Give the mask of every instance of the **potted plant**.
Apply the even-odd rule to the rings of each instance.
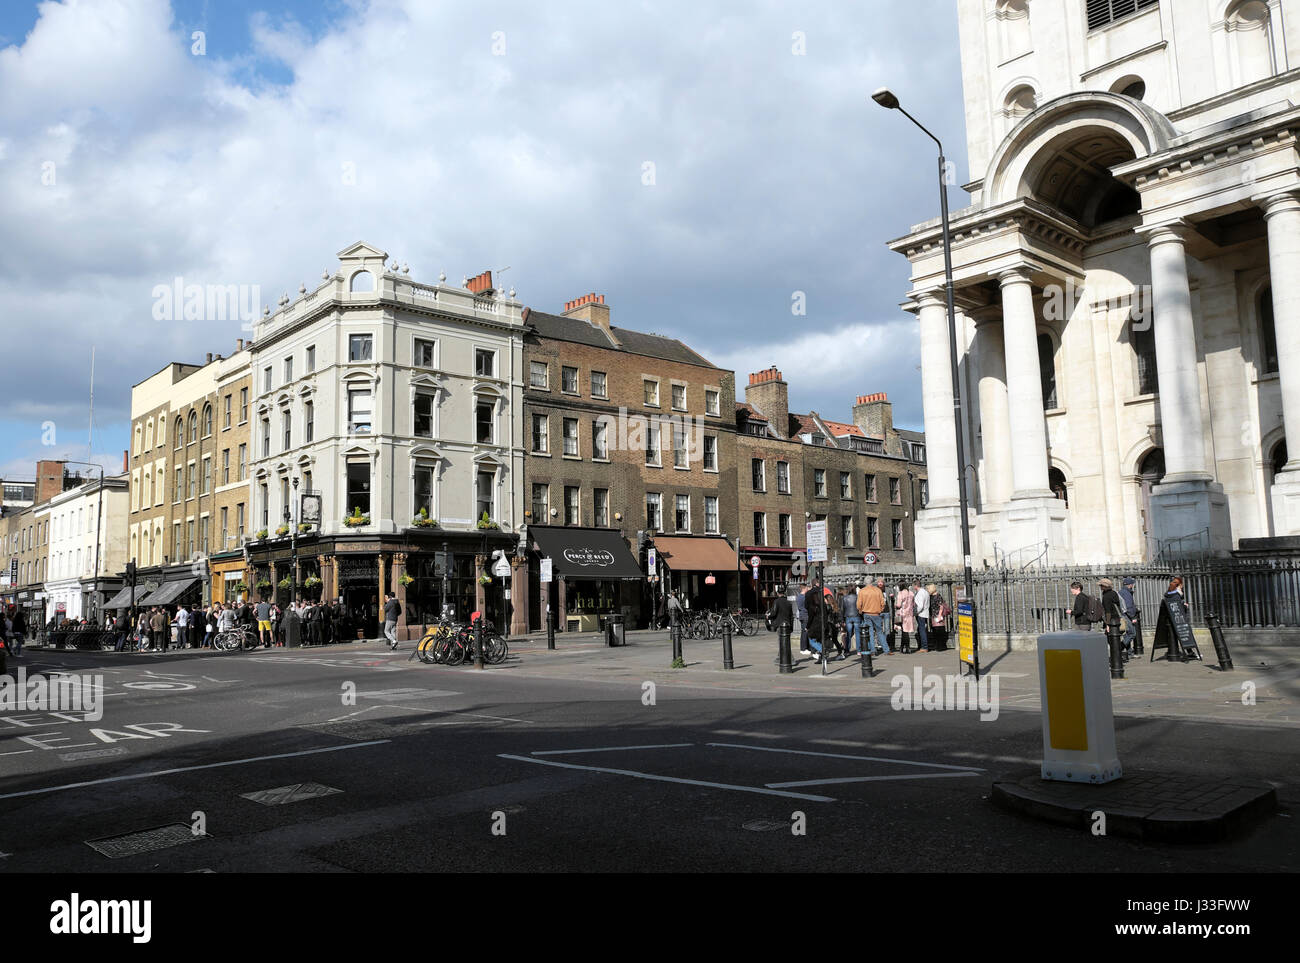
[[[292,588],[293,584],[292,577],[286,576],[279,581],[278,585],[280,589],[288,590]]]
[[[270,589],[272,584],[268,578],[262,578],[257,581],[256,586],[259,591],[264,593]]]
[[[359,527],[370,523],[370,516],[361,512],[359,506],[353,508],[352,514],[347,516],[343,519],[343,524],[347,527]]]
[[[481,530],[499,530],[499,525],[491,520],[487,512],[484,511],[477,524],[477,528]]]
[[[313,526],[312,523],[306,522],[298,524],[298,533],[305,533],[310,532]]]
[[[492,581],[492,577],[487,574],[483,574],[478,577],[478,584],[485,586],[489,585]]]
[[[437,526],[437,522],[429,516],[427,508],[421,508],[419,512],[412,520],[412,525],[421,528],[428,528]]]
[[[399,577],[398,582],[404,587],[409,587],[415,580],[410,574],[405,572]]]
[[[241,580],[231,587],[233,592],[238,596],[246,594],[248,591],[248,586]]]
[[[277,537],[282,537],[289,534],[289,526],[286,524],[282,524],[276,528],[276,533]]]
[[[256,539],[261,540],[266,539],[268,535],[268,529],[263,528],[256,531],[255,535]]]
[[[310,589],[318,588],[322,584],[322,580],[318,577],[313,575],[307,577],[304,581],[304,586]]]

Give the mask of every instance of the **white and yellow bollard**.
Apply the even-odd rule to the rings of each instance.
[[[1121,778],[1122,770],[1116,751],[1107,641],[1104,634],[1078,631],[1064,631],[1041,635],[1038,639],[1038,658],[1043,739],[1042,779],[1082,782],[1101,784]]]

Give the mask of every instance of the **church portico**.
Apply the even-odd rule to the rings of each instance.
[[[1190,108],[1176,113],[1177,124],[1151,104],[1111,91],[1074,91],[1033,108],[987,154],[987,173],[967,186],[974,203],[952,217],[953,280],[964,313],[957,319],[959,362],[966,373],[962,410],[973,442],[967,472],[976,490],[971,502],[974,564],[1040,555],[1055,563],[1103,563],[1231,552],[1242,538],[1300,534],[1300,454],[1275,464],[1289,425],[1300,426],[1300,160],[1292,132],[1300,111],[1285,100],[1198,128]],[[941,225],[928,221],[890,245],[912,261],[913,300],[944,284]],[[931,490],[956,457],[950,397],[947,420],[927,425],[931,470]],[[946,319],[938,302],[922,345],[922,369],[946,369],[947,340],[933,334]],[[932,503],[936,514],[919,513],[918,534],[933,522],[949,542],[944,561],[955,565],[956,521],[937,524],[949,505]],[[1287,85],[1300,97],[1300,72]]]

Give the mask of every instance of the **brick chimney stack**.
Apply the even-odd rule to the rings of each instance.
[[[122,473],[125,474],[129,473],[129,450],[123,450],[122,469]]]
[[[34,504],[42,504],[62,493],[65,465],[64,461],[45,460],[37,462],[37,468],[34,498]]]
[[[244,350],[244,339],[240,338],[237,341],[237,352]]]
[[[770,427],[780,438],[788,438],[789,415],[788,387],[780,370],[773,366],[767,369],[749,375],[749,382],[745,389],[745,401],[767,418]]]
[[[885,392],[857,396],[853,411],[854,424],[870,437],[879,438],[885,441],[886,451],[892,453],[889,443],[894,431],[892,419],[892,405],[888,400]]]
[[[619,343],[612,333],[610,315],[610,309],[605,303],[605,296],[594,293],[590,293],[566,302],[562,316],[583,320],[605,331],[614,343]]]

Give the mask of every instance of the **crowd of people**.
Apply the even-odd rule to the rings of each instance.
[[[1070,591],[1073,598],[1070,614],[1075,630],[1091,631],[1094,624],[1100,624],[1107,636],[1119,636],[1122,661],[1128,661],[1135,654],[1135,643],[1141,638],[1142,624],[1141,612],[1136,604],[1134,594],[1136,580],[1132,577],[1123,577],[1117,591],[1111,578],[1102,578],[1098,580],[1099,593],[1095,597],[1086,592],[1082,583],[1076,580],[1070,584]],[[1184,591],[1184,580],[1175,575],[1169,582],[1163,600],[1167,604],[1178,607],[1184,616],[1190,615]]]
[[[348,640],[352,619],[341,601],[317,601],[300,599],[285,607],[264,599],[256,602],[248,600],[212,604],[207,607],[179,605],[174,612],[159,606],[139,610],[133,623],[126,609],[111,619],[111,627],[117,636],[113,647],[118,650],[166,651],[170,648],[210,648],[219,633],[241,628],[253,633],[264,648],[285,646],[290,618],[300,621],[300,638],[303,645],[323,644]]]
[[[883,578],[832,589],[814,578],[808,584],[800,583],[791,586],[794,595],[778,597],[767,614],[774,630],[786,626],[800,642],[800,654],[829,659],[833,648],[839,660],[867,651],[880,656],[900,653],[941,651],[946,650],[951,610],[935,584],[899,583],[892,591]]]

